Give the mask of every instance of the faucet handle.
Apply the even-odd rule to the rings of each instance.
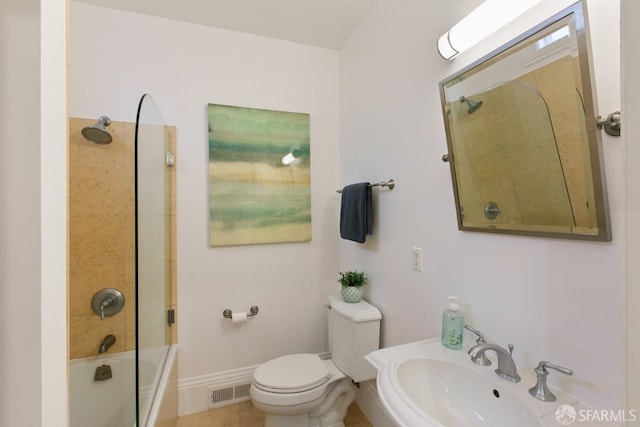
[[[536,369],[535,370],[537,374],[539,369],[543,373],[548,370],[546,369],[548,368],[556,370],[556,371],[566,375],[573,375],[573,371],[570,369],[556,365],[550,363],[546,361],[540,361]]]
[[[547,368],[553,369],[565,375],[573,375],[573,371],[567,368],[555,365],[545,361],[540,361],[538,365],[534,370],[537,376],[537,381],[535,386],[529,389],[530,395],[539,400],[547,402],[552,402],[556,400],[556,397],[548,388],[546,381],[549,372]]]
[[[476,345],[477,344],[482,344],[486,343],[483,333],[475,329],[468,324],[465,324],[464,327],[466,329],[477,335]]]
[[[475,329],[468,324],[465,324],[464,327],[466,329],[477,335],[476,345],[478,345],[486,343],[483,333]],[[487,366],[491,365],[491,361],[486,357],[485,353],[481,353],[480,355],[471,359],[475,364],[482,366]]]

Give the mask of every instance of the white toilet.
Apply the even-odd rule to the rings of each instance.
[[[349,406],[355,398],[355,383],[376,378],[376,371],[364,359],[365,355],[379,348],[380,311],[366,302],[347,303],[337,296],[330,296],[328,322],[330,359],[323,360],[317,354],[295,354],[283,356],[269,361],[261,365],[255,370],[250,393],[254,405],[265,413],[265,427],[344,427],[343,419]]]

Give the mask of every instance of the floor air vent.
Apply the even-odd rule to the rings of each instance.
[[[208,388],[209,401],[209,408],[224,406],[248,400],[250,395],[250,384],[242,384],[218,389]]]
[[[211,402],[214,406],[218,403],[234,399],[234,391],[233,387],[229,387],[225,388],[211,391],[210,398],[211,396]]]
[[[234,398],[238,399],[239,398],[246,397],[250,395],[250,384],[242,384],[244,385],[239,385],[234,387]]]

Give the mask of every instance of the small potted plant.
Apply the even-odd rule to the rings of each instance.
[[[350,270],[343,272],[339,272],[340,276],[337,281],[342,285],[342,295],[345,302],[356,303],[361,301],[364,291],[364,285],[367,284],[368,280],[366,273],[360,271]]]

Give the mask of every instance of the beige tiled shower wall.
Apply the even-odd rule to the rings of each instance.
[[[87,141],[81,134],[82,128],[95,124],[96,119],[69,118],[69,163],[68,178],[69,190],[68,245],[69,254],[68,279],[70,359],[81,358],[97,355],[100,343],[106,335],[113,334],[116,338],[115,344],[109,349],[109,353],[135,350],[135,238],[134,155],[135,123],[113,121],[107,129],[114,139],[110,145],[100,145]],[[173,282],[167,288],[169,305],[175,309],[176,252],[175,247],[175,171],[167,173],[171,197],[168,198],[167,220],[170,225],[168,239],[171,243],[166,256],[167,279]],[[91,299],[96,292],[104,288],[118,288],[125,294],[125,305],[121,312],[103,320],[91,310]],[[175,128],[169,128],[170,145],[175,153]]]

